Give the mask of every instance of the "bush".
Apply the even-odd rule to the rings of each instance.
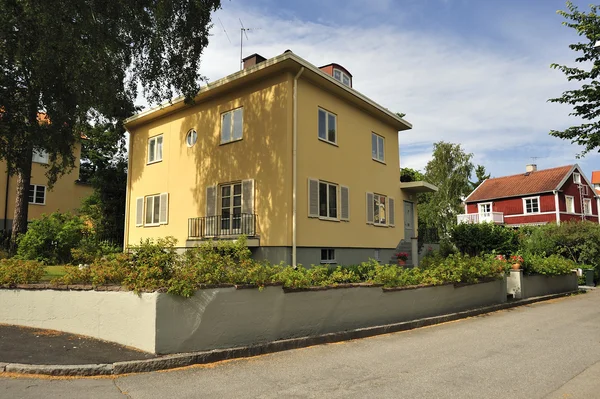
[[[34,220],[29,224],[27,232],[19,238],[18,245],[17,256],[21,259],[39,261],[49,265],[69,263],[71,260],[71,249],[78,246],[82,238],[87,232],[87,228],[84,221],[81,217],[68,213],[62,213],[56,212],[49,215],[44,215],[39,219]]]
[[[90,264],[106,255],[116,254],[122,252],[122,248],[107,241],[99,241],[95,235],[91,234],[83,236],[77,247],[71,249],[71,264]]]
[[[535,255],[530,257],[524,266],[524,272],[528,274],[538,274],[551,276],[558,275],[564,275],[572,273],[572,271],[578,267],[576,263],[573,261],[557,255],[552,255],[548,257],[538,256]]]
[[[4,285],[13,286],[17,284],[26,284],[39,282],[45,273],[45,267],[37,261],[28,261],[12,258],[14,259],[0,259],[0,285]]]
[[[462,223],[455,226],[451,232],[451,241],[461,253],[473,256],[478,256],[484,254],[498,253],[506,255],[510,255],[518,250],[518,238],[516,230],[491,223],[484,223],[474,224]]]

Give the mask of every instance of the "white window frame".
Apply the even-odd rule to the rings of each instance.
[[[35,149],[33,150],[32,161],[33,163],[46,164],[50,163],[49,162],[49,156],[47,151],[43,149]]]
[[[189,130],[186,135],[185,140],[187,147],[190,148],[194,146],[196,144],[197,140],[197,131],[193,128]]]
[[[318,139],[324,142],[335,145],[337,146],[338,128],[337,115],[318,106],[317,130],[317,135]],[[320,121],[319,115],[322,111],[325,115],[325,133],[327,137],[323,138],[319,135],[320,131],[319,127]],[[335,137],[334,141],[329,140],[329,116],[333,116],[335,123],[335,132],[334,130]]]
[[[160,226],[160,194],[155,194],[153,195],[149,195],[144,197],[144,226]],[[147,221],[147,215],[149,207],[148,206],[149,199],[152,199],[152,221],[150,222]],[[158,198],[158,204],[159,204],[158,208],[159,210],[156,222],[154,220],[155,213],[154,210],[155,206],[155,202]]]
[[[592,204],[592,200],[588,198],[584,198],[583,203],[583,211],[584,215],[589,216],[593,214]]]
[[[326,181],[319,180],[318,191],[318,195],[319,219],[339,221],[340,219],[340,211],[341,213],[340,204],[340,187],[338,184]],[[336,206],[336,215],[337,216],[333,217],[329,215],[329,199],[330,187],[335,187],[336,191],[336,200],[335,198]],[[322,184],[327,186],[326,193],[327,216],[321,216],[321,186]]]
[[[333,264],[337,263],[335,253],[335,249],[331,248],[322,248],[320,258],[321,258],[320,263],[323,264]],[[324,256],[324,250],[325,252],[325,259]]]
[[[371,141],[372,147],[372,159],[378,162],[385,163],[385,139],[384,137],[373,132],[372,133]],[[376,139],[375,144],[375,148],[373,148],[373,138],[375,138]],[[380,158],[379,159],[380,152],[380,148],[382,157]],[[373,156],[373,150],[375,150],[375,156]]]
[[[388,226],[389,216],[389,198],[386,196],[381,194],[373,193],[374,203],[372,204],[373,208],[373,225],[378,226]],[[384,200],[384,210],[385,220],[382,222],[376,220],[379,214],[379,209],[376,208],[381,207],[381,198],[385,199]],[[378,200],[379,202],[379,206],[375,205]]]
[[[333,68],[333,70],[332,74],[334,78],[344,85],[348,87],[352,87],[352,80],[350,76],[339,68]],[[344,83],[344,77],[348,79],[348,83]],[[336,76],[336,72],[339,72],[339,78],[337,77]]]
[[[33,202],[29,202],[29,189],[28,192],[28,204],[33,205],[46,205],[47,186],[41,185],[30,184],[30,190],[32,186],[33,188]],[[38,196],[38,192],[40,187],[43,187],[43,201],[41,202],[36,202],[37,196]]]
[[[148,143],[147,147],[148,151],[148,160],[147,164],[151,164],[163,161],[164,139],[164,134],[159,134],[148,139]],[[151,143],[154,143],[154,150],[151,155]],[[159,149],[159,138],[160,140],[160,152]],[[160,158],[157,157],[160,155]]]
[[[523,213],[524,215],[533,214],[539,214],[541,211],[540,198],[541,197],[538,196],[534,197],[529,197],[523,198]],[[527,200],[536,200],[537,202],[537,206],[538,210],[534,212],[535,211],[528,212],[527,209]]]
[[[580,173],[574,172],[573,175],[573,182],[576,184],[581,184],[581,177]]]
[[[243,111],[244,107],[239,107],[228,111],[221,114],[221,123],[220,134],[221,138],[220,140],[220,144],[225,144],[242,140],[243,138],[244,118]],[[240,129],[240,133],[239,137],[233,137],[236,131],[235,127],[237,126],[235,116],[237,113],[241,113]],[[228,133],[229,135],[227,140],[224,136],[224,122],[225,118],[230,118],[229,131]]]
[[[573,196],[565,195],[565,204],[566,212],[571,214],[575,214],[575,197]],[[571,201],[572,207],[570,210],[569,207],[568,199],[572,200]]]
[[[479,203],[478,206],[478,212],[480,215],[483,214],[492,213],[492,202],[486,202],[482,203]],[[482,211],[482,208],[485,206],[489,206],[489,211]]]
[[[380,249],[375,249],[374,252],[374,260],[378,261],[378,263],[381,259],[380,254]]]

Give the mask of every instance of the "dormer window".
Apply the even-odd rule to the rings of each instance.
[[[334,68],[333,71],[333,77],[337,80],[341,82],[343,84],[349,87],[351,87],[351,79],[349,75],[339,69]]]

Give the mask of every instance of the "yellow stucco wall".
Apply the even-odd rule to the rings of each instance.
[[[291,74],[281,73],[234,91],[200,103],[131,130],[130,157],[130,185],[128,193],[127,240],[126,245],[134,245],[142,239],[174,236],[178,241],[178,246],[185,246],[188,232],[188,218],[206,216],[206,186],[249,179],[255,179],[255,199],[254,208],[257,215],[257,232],[260,236],[261,246],[291,246],[291,121]],[[136,198],[165,192],[169,193],[168,225],[136,227]],[[220,145],[221,113],[243,106],[243,140]],[[147,165],[147,139],[163,133],[163,161]],[[190,128],[196,129],[198,136],[196,144],[190,148],[185,144],[185,137]]]
[[[49,214],[58,211],[64,212],[71,211],[75,212],[81,205],[82,200],[93,193],[92,186],[75,183],[79,176],[79,170],[81,147],[78,143],[75,148],[75,168],[65,175],[59,178],[50,192],[47,188],[45,205],[35,204],[30,204],[28,212],[28,220],[39,218],[43,214]],[[7,177],[6,170],[6,162],[0,160],[0,220],[4,219],[6,181]],[[45,165],[33,162],[32,167],[32,171],[31,184],[47,186],[46,170]],[[16,176],[10,177],[9,190],[7,219],[13,220],[16,192]],[[4,224],[0,224],[1,230]]]
[[[298,246],[321,247],[325,246],[338,247],[395,248],[404,235],[404,219],[403,204],[404,196],[399,187],[400,172],[399,167],[398,133],[394,128],[383,123],[363,111],[305,80],[300,80],[298,87],[298,155]],[[350,187],[350,222],[332,221],[308,217],[308,178],[322,180]],[[383,227],[366,224],[366,192],[371,192],[395,198],[395,227]],[[319,107],[337,115],[337,146],[318,140],[318,111]],[[385,138],[385,164],[373,160],[371,152],[371,135],[372,131]]]

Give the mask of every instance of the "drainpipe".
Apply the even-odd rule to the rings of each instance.
[[[10,171],[10,167],[7,162],[7,177],[5,195],[4,219],[4,229],[3,229],[6,234],[7,231],[8,222],[7,224],[8,207],[9,191],[10,176],[11,178]]]
[[[132,145],[132,135],[130,131],[126,128],[125,129],[129,135],[128,149],[127,172],[126,200],[125,219],[124,226],[123,249],[124,252],[127,252],[128,241],[129,227],[130,214],[131,214],[129,207],[130,203],[130,195],[131,173]],[[137,212],[137,209],[134,211]]]
[[[555,199],[555,203],[556,221],[557,225],[560,225],[560,217],[559,202],[558,193],[556,190],[552,193],[554,193]]]
[[[303,66],[294,78],[293,87],[293,162],[292,166],[293,174],[293,195],[292,232],[292,265],[295,269],[297,265],[297,134],[298,136],[297,129],[297,87],[298,79],[305,69]]]

